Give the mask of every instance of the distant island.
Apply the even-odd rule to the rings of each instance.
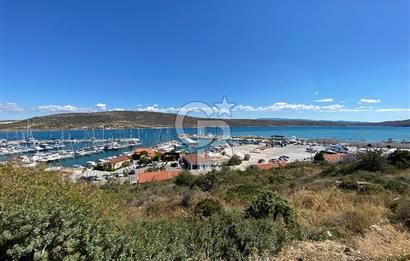
[[[0,124],[0,130],[8,130],[25,129],[28,125],[34,130],[72,129],[77,129],[92,128],[96,129],[109,128],[149,128],[174,127],[176,114],[144,111],[108,111],[106,112],[78,113],[66,113],[43,116],[17,121],[8,121]],[[405,127],[410,126],[410,119],[395,121],[373,122],[335,121],[321,121],[297,119],[223,119],[232,127],[265,126],[382,126]],[[203,118],[191,117],[187,116],[184,121],[184,126],[189,127],[195,127],[198,120],[207,120]]]

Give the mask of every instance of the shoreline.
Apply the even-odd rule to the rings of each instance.
[[[378,124],[373,125],[369,124],[370,125],[238,125],[230,126],[230,128],[255,128],[278,127],[293,127],[304,128],[329,127],[344,128],[353,127],[370,128],[374,127],[383,128],[410,128],[410,126],[384,125],[376,125]],[[47,131],[58,131],[65,130],[69,131],[94,130],[113,130],[136,129],[174,129],[174,127],[167,126],[163,126],[135,127],[130,126],[128,127],[106,127],[108,128],[98,127],[68,128],[41,128],[37,129],[35,128],[31,128],[32,132]],[[23,131],[28,128],[13,128],[1,129],[1,123],[0,125],[0,132]],[[191,128],[193,129],[197,127],[189,126],[184,127],[190,129]],[[216,126],[208,126],[211,127],[218,127]]]

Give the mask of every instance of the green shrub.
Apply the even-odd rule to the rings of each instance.
[[[144,171],[147,172],[153,172],[162,171],[166,170],[165,166],[158,166],[160,167],[156,166],[158,167],[150,167]]]
[[[396,151],[390,154],[388,158],[388,160],[390,163],[390,164],[394,165],[399,168],[403,169],[410,168],[410,151],[398,150],[396,150]]]
[[[197,186],[198,187],[204,191],[210,191],[218,181],[218,178],[216,173],[208,173],[208,174],[197,177],[193,185]]]
[[[278,173],[274,173],[273,175],[268,178],[270,182],[270,183],[275,184],[283,184],[287,182],[288,180],[289,182],[289,178],[288,178],[285,176]]]
[[[339,183],[339,188],[347,190],[350,190],[359,191],[363,193],[376,193],[384,190],[383,186],[382,186],[378,184],[363,182],[359,182],[353,179],[345,179]]]
[[[391,207],[392,211],[391,218],[393,222],[401,222],[406,228],[406,229],[410,231],[410,198],[407,197],[396,200]]]
[[[410,190],[410,177],[402,176],[398,176],[400,177],[395,177],[391,179],[384,179],[380,181],[380,185],[382,185],[385,189],[397,192],[403,194],[408,193]]]
[[[260,186],[259,185],[251,184],[242,184],[228,189],[226,193],[226,198],[229,200],[235,200],[239,199],[244,200],[250,200],[254,198],[260,190]]]
[[[182,171],[175,179],[174,183],[179,186],[186,186],[191,187],[194,183],[196,179],[197,178],[188,171]]]
[[[334,176],[338,174],[336,164],[334,164],[326,162],[322,162],[320,166],[321,168],[321,174],[324,176]]]
[[[360,189],[361,192],[370,194],[372,193],[376,193],[380,192],[384,190],[384,187],[378,184],[370,183],[366,184]]]
[[[290,204],[287,200],[281,197],[272,191],[262,190],[252,202],[245,212],[247,217],[253,217],[251,218],[261,219],[271,217],[275,220],[279,217],[283,217],[284,221],[288,227],[294,227],[297,225],[295,209]]]
[[[314,161],[319,162],[323,161],[325,160],[324,155],[324,153],[323,152],[320,152],[316,153],[314,157]]]
[[[357,169],[369,171],[383,171],[387,169],[388,168],[388,164],[387,160],[382,154],[382,150],[369,150],[365,153],[362,153],[358,155]]]
[[[195,213],[201,216],[205,217],[209,217],[215,214],[220,213],[222,212],[223,208],[222,204],[218,201],[214,199],[210,198],[205,198],[199,202],[195,208]]]
[[[355,163],[343,163],[345,162],[332,163],[322,162],[321,165],[322,175],[327,176],[347,175],[354,173],[357,169],[357,164]]]
[[[122,206],[122,200],[108,196],[121,189],[122,185],[118,184],[112,192],[109,188],[99,189],[86,183],[76,183],[66,182],[59,173],[46,173],[41,170],[32,171],[31,169],[7,170],[0,168],[0,256],[2,260],[26,260],[41,259],[60,260],[64,259],[77,260],[226,260],[246,260],[255,256],[271,256],[279,251],[287,239],[285,230],[278,229],[273,219],[249,219],[238,213],[225,213],[218,202],[210,199],[204,200],[197,206],[197,213],[207,217],[206,219],[193,216],[170,219],[138,219],[132,222],[126,220]],[[204,176],[203,184],[208,184],[205,180],[213,180],[213,176]]]
[[[154,161],[160,161],[162,158],[162,154],[157,153],[152,159]]]
[[[122,168],[128,167],[132,164],[131,163],[130,161],[125,161],[127,162],[123,162],[121,165]]]
[[[118,235],[116,231],[121,228],[113,223],[94,215],[86,209],[76,207],[75,204],[68,204],[51,200],[44,202],[27,201],[24,205],[16,206],[8,211],[2,212],[0,223],[0,256],[9,257],[12,259],[43,259],[58,260],[64,257],[70,259],[78,259],[82,258],[97,259],[109,259],[118,257],[116,243]]]
[[[191,230],[192,240],[191,244],[195,247],[194,252],[200,253],[199,260],[252,260],[253,256],[268,257],[278,253],[283,246],[287,239],[285,231],[278,229],[276,223],[271,219],[251,219],[245,218],[239,213],[226,213],[218,215],[214,215],[204,221],[197,219],[193,221]]]
[[[235,155],[233,155],[229,160],[227,163],[228,166],[233,166],[240,165],[242,162],[241,158],[239,156]]]
[[[343,189],[350,190],[359,190],[359,186],[356,180],[348,179],[346,179],[344,180],[339,183],[339,187]]]

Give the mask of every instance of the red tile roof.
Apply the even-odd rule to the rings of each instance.
[[[116,157],[108,160],[108,161],[111,165],[115,165],[115,164],[129,160],[131,158],[128,156],[118,156],[120,157]]]
[[[255,165],[258,169],[263,170],[268,170],[274,168],[278,168],[284,166],[288,164],[286,161],[279,161],[281,162],[273,163],[259,163]]]
[[[167,180],[175,177],[179,175],[180,171],[178,170],[174,171],[162,171],[150,172],[146,172],[139,174],[138,181],[138,183],[143,183],[157,181]]]
[[[324,155],[324,159],[327,161],[338,161],[342,160],[345,155],[345,154],[338,153],[332,154],[325,153]]]
[[[221,160],[210,157],[205,154],[198,154],[192,153],[194,154],[187,154],[183,156],[183,160],[184,159],[190,163],[192,165],[208,165],[216,163],[220,163]]]
[[[266,170],[271,169],[275,166],[271,163],[260,163],[256,164],[256,167],[261,170]]]
[[[148,154],[148,156],[153,157],[156,155],[156,151],[153,149],[149,148],[145,148],[141,147],[142,148],[138,148],[134,150],[134,154],[138,154],[137,155],[144,151],[146,151]]]

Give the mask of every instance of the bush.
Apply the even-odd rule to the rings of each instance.
[[[278,173],[274,173],[273,175],[268,178],[270,182],[270,183],[275,184],[283,184],[287,182],[288,180],[289,182],[289,178],[285,176]]]
[[[393,203],[391,207],[393,214],[392,212],[391,218],[393,222],[401,222],[406,228],[406,229],[410,231],[410,198],[406,197],[407,198],[402,198]]]
[[[404,194],[409,192],[410,190],[410,177],[402,176],[397,176],[399,177],[394,177],[390,179],[381,179],[376,182],[385,188],[385,189],[397,192],[401,194]]]
[[[228,166],[236,166],[241,164],[242,162],[242,161],[240,157],[236,155],[233,155],[227,163]]]
[[[328,176],[347,175],[354,173],[357,169],[357,165],[354,163],[345,163],[341,162],[335,163],[330,163],[324,162],[321,164],[322,174],[323,175]]]
[[[287,239],[285,231],[277,228],[277,226],[272,219],[251,219],[245,218],[239,213],[226,213],[214,215],[205,220],[195,219],[191,222],[192,226],[190,232],[192,236],[190,244],[194,246],[193,252],[201,254],[197,260],[253,260],[255,256],[264,257],[270,257],[280,251]]]
[[[344,180],[340,182],[339,187],[343,189],[350,190],[359,190],[359,186],[357,182],[357,181],[350,179],[346,179],[348,180]]]
[[[365,193],[374,193],[379,192],[384,190],[383,186],[376,184],[364,182],[357,182],[356,180],[350,179],[346,179],[341,182],[340,181],[339,187],[346,190],[352,190],[359,191]]]
[[[247,217],[253,217],[251,218],[261,219],[271,217],[275,220],[279,217],[283,217],[285,224],[289,227],[294,227],[297,225],[296,220],[296,213],[294,208],[290,205],[286,199],[284,199],[275,193],[270,191],[262,190],[252,202],[245,212]]]
[[[186,186],[191,187],[194,183],[196,179],[197,178],[188,171],[182,171],[176,178],[174,182],[176,185],[181,186]]]
[[[8,166],[0,170],[0,204],[1,208],[0,217],[0,259],[11,260],[26,260],[41,259],[60,260],[64,257],[71,259],[112,259],[118,258],[118,249],[116,245],[118,234],[123,229],[120,203],[107,195],[85,183],[75,184],[63,180],[61,173],[47,172],[40,168],[33,169]]]
[[[119,225],[116,229],[113,224],[99,217],[93,216],[91,212],[81,207],[77,208],[74,204],[67,204],[53,201],[43,202],[27,201],[24,205],[17,206],[10,210],[2,213],[2,217],[0,223],[0,256],[9,257],[12,259],[43,259],[58,260],[62,257],[77,259],[87,257],[90,259],[109,259],[118,257],[115,244],[117,240],[118,234],[114,231],[121,229]]]
[[[362,153],[358,155],[357,169],[369,171],[383,171],[387,169],[388,168],[388,164],[387,160],[382,154],[382,150],[369,150],[365,153]]]
[[[160,161],[162,158],[162,154],[158,153],[153,157],[153,159],[151,160],[156,161]]]
[[[388,158],[388,160],[390,163],[390,164],[394,165],[399,168],[403,169],[410,168],[410,151],[396,150],[396,151],[390,154]]]
[[[222,204],[218,201],[214,199],[210,198],[205,198],[199,202],[195,208],[195,213],[198,214],[203,217],[209,217],[215,214],[221,213],[223,209],[223,208]]]
[[[260,189],[260,185],[250,184],[243,184],[230,188],[226,191],[226,198],[229,200],[241,200],[248,201],[254,198],[258,193]]]
[[[218,179],[217,174],[215,173],[208,173],[208,174],[201,176],[197,177],[193,185],[198,187],[204,191],[209,191],[213,188],[216,183]]]
[[[361,188],[361,192],[368,193],[368,194],[381,192],[382,191],[384,190],[384,187],[378,184],[369,183],[365,185]]]
[[[151,172],[164,171],[166,170],[165,166],[160,166],[158,167],[149,167],[148,170],[147,168],[145,172]]]
[[[122,202],[117,196],[110,197],[108,191],[99,189],[86,183],[73,183],[64,181],[59,173],[49,173],[27,169],[3,171],[0,167],[0,260],[36,260],[40,259],[60,260],[64,259],[77,260],[246,260],[256,255],[263,257],[272,255],[278,252],[286,241],[286,233],[277,227],[272,219],[248,219],[238,213],[224,213],[219,202],[208,198],[197,205],[196,211],[207,219],[189,216],[172,219],[141,219],[131,222],[126,218]]]
[[[131,163],[130,161],[125,161],[127,162],[123,162],[121,165],[122,168],[128,167],[132,164]]]
[[[324,153],[323,152],[320,152],[316,153],[314,157],[314,161],[319,162],[323,161],[325,160],[324,155]]]

